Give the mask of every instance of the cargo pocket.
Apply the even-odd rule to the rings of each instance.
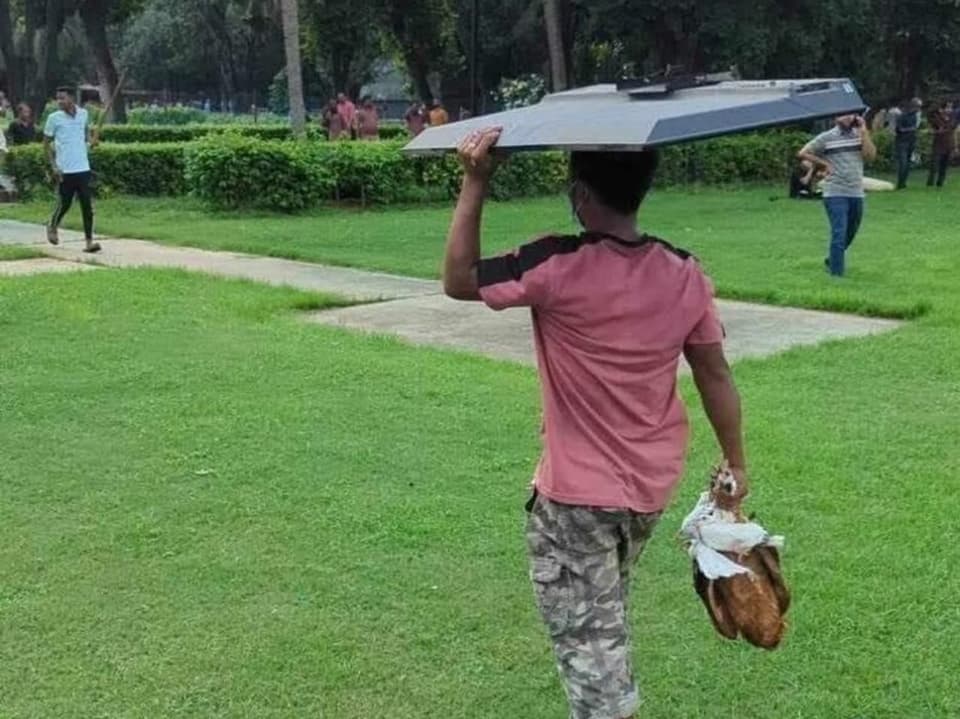
[[[534,588],[538,608],[551,636],[556,637],[568,631],[571,625],[573,613],[573,597],[571,577],[569,572],[555,556],[533,557],[530,575]]]

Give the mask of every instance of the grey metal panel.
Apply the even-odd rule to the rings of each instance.
[[[404,147],[405,151],[416,154],[450,151],[470,130],[499,125],[503,130],[498,147],[509,150],[546,149],[615,149],[634,150],[864,110],[863,101],[850,81],[842,79],[818,80],[735,81],[677,91],[671,94],[651,94],[649,87],[639,91],[617,91],[616,85],[596,85],[547,96],[537,105],[479,117],[426,130]]]

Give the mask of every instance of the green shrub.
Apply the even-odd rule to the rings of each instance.
[[[212,135],[189,146],[186,151],[186,184],[191,193],[214,206],[222,208],[250,207],[291,212],[307,208],[332,192],[333,181],[327,168],[310,161],[309,144],[290,142],[266,142],[230,133]]]
[[[119,145],[100,145],[91,152],[91,165],[94,172],[95,186],[99,194],[165,195],[184,194],[184,146],[175,144],[151,144]],[[14,178],[20,195],[27,198],[52,189],[55,183],[42,144],[12,147],[6,159],[7,174]]]
[[[568,183],[568,171],[566,154],[561,152],[543,152],[539,153],[517,153],[504,162],[495,174],[491,188],[491,196],[497,199],[504,199],[551,194],[562,191]],[[462,169],[456,156],[448,154],[440,156],[425,156],[414,159],[419,183],[435,191],[434,195],[454,199],[459,193],[462,175]]]
[[[200,139],[214,133],[232,132],[265,140],[286,140],[292,138],[289,126],[285,124],[256,124],[248,123],[218,124],[208,122],[183,125],[149,125],[139,124],[117,125],[107,125],[102,128],[100,135],[101,141],[122,143],[143,142],[151,143],[164,142],[185,142]],[[380,139],[385,140],[409,140],[408,132],[404,126],[389,124],[380,127]],[[318,123],[310,123],[307,128],[308,138],[312,140],[326,140],[326,133]]]
[[[388,123],[381,123],[378,133],[381,140],[403,140],[407,141],[411,138],[409,132],[404,124]]]
[[[158,144],[103,144],[94,150],[91,157],[91,164],[95,172],[97,186],[100,193],[139,195],[182,195],[185,191],[185,161],[183,145],[162,143]]]
[[[316,144],[308,150],[312,162],[327,169],[333,180],[333,199],[357,199],[367,202],[388,203],[422,198],[422,190],[417,182],[416,167],[400,152],[403,142],[332,142]]]
[[[192,192],[215,206],[227,208],[252,207],[295,212],[324,200],[355,200],[380,204],[457,197],[462,172],[454,155],[406,157],[400,151],[407,139],[376,142],[295,142],[287,140],[286,126],[239,126],[226,132],[220,125],[178,127],[109,126],[116,138],[155,138],[164,133],[177,140],[163,143],[104,143],[91,155],[99,192],[148,195]],[[784,182],[794,165],[796,152],[811,136],[796,131],[776,131],[712,139],[663,149],[657,183],[660,187],[692,183],[731,184],[746,182]],[[499,169],[490,191],[493,197],[501,199],[562,192],[567,183],[567,163],[563,152],[517,153]],[[41,146],[13,147],[6,157],[6,174],[12,175],[24,197],[53,186]],[[893,167],[891,137],[886,133],[877,133],[878,159],[867,171],[877,174]],[[923,153],[930,141],[923,137],[918,145]],[[182,142],[199,136],[195,142]]]
[[[45,155],[45,150],[42,144],[34,144],[10,147],[5,159],[5,166],[4,173],[14,179],[19,196],[26,199],[34,196],[45,189],[49,190],[53,185],[53,181]]]
[[[138,125],[185,125],[206,122],[208,114],[201,109],[182,107],[172,107],[158,108],[140,107],[131,109],[127,113],[128,123]]]
[[[144,142],[148,143],[169,142],[185,142],[200,139],[212,134],[229,132],[263,140],[287,140],[292,138],[289,127],[284,125],[236,124],[231,125],[215,124],[192,124],[179,126],[149,125],[108,125],[103,127],[100,135],[101,141],[121,143]],[[326,135],[321,128],[311,125],[308,129],[308,137],[317,141]]]

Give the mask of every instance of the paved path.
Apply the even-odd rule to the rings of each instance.
[[[369,305],[363,305],[309,314],[310,321],[385,334],[396,334],[413,343],[468,350],[494,357],[532,363],[534,358],[529,311],[522,309],[493,312],[478,303],[458,303],[438,294]],[[727,333],[726,350],[731,359],[775,354],[793,346],[815,344],[825,340],[862,336],[891,330],[899,326],[900,322],[830,313],[719,300],[718,307]]]
[[[61,245],[56,247],[47,244],[42,229],[35,225],[0,220],[0,244],[30,244],[41,247],[51,257],[112,267],[132,267],[145,266],[178,268],[227,277],[247,279],[277,285],[285,285],[311,291],[331,293],[357,301],[371,301],[419,296],[438,293],[437,282],[283,259],[224,252],[214,252],[191,248],[164,245],[142,240],[99,240],[103,250],[94,256],[81,252],[83,245],[82,233],[61,231]]]
[[[272,258],[162,245],[140,240],[100,240],[104,251],[94,256],[81,253],[82,236],[73,232],[62,231],[60,247],[46,245],[42,228],[35,225],[0,220],[0,244],[29,244],[43,247],[45,252],[58,259],[115,267],[151,266],[180,268],[335,294],[359,301],[384,301],[309,314],[309,321],[383,334],[393,334],[413,343],[471,351],[497,358],[532,363],[533,357],[529,315],[524,309],[495,313],[478,304],[453,302],[441,294],[438,282]],[[770,355],[798,345],[813,344],[830,339],[862,336],[892,330],[901,324],[895,321],[737,302],[720,301],[718,306],[728,334],[728,353],[734,358]],[[68,263],[45,260],[23,260],[5,264],[40,263],[54,271],[62,271]]]

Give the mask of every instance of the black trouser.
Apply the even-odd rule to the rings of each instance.
[[[930,166],[927,183],[928,186],[933,186],[936,174],[936,182],[937,186],[943,186],[949,165],[951,154],[948,150],[948,152],[937,152],[931,154]]]
[[[61,221],[71,207],[75,194],[78,199],[81,207],[85,238],[89,240],[93,239],[93,221],[94,217],[92,199],[91,181],[92,173],[88,172],[64,174],[58,188],[58,201],[50,221],[50,226],[54,228],[59,227]]]
[[[912,158],[916,145],[916,134],[913,132],[905,132],[897,135],[895,141],[895,152],[897,167],[898,180],[897,185],[898,189],[903,189],[906,185],[911,168]]]

